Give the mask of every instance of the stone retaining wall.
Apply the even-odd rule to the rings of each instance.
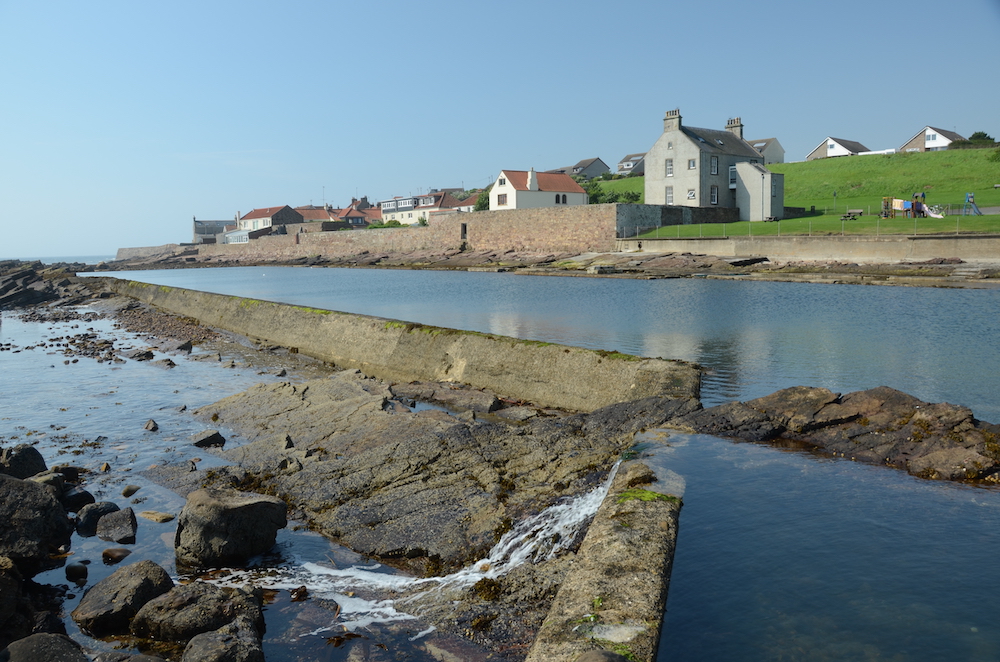
[[[573,347],[519,340],[514,338],[405,323],[387,319],[321,310],[110,278],[103,279],[108,289],[180,315],[196,319],[199,323],[290,348],[341,367],[356,368],[370,376],[393,381],[451,381],[463,383],[542,406],[589,412],[607,405],[652,396],[699,397],[701,373],[697,367],[683,362],[641,358]]]
[[[827,260],[862,263],[918,262],[938,258],[956,258],[977,262],[1000,262],[1000,236],[990,235],[932,235],[904,236],[825,236],[697,238],[663,239],[624,239],[616,242],[616,251],[629,251],[708,254],[723,257],[766,257],[779,260]]]

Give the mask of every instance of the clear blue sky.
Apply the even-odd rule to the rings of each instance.
[[[664,0],[593,1],[509,0],[499,3],[306,0],[289,2],[0,2],[0,257],[113,254],[118,247],[184,242],[191,239],[191,219],[227,219],[256,207],[329,203],[343,207],[356,195],[379,199],[437,188],[487,185],[500,169],[551,169],[598,155],[612,167],[626,153],[646,151],[660,134],[665,110],[679,108],[687,125],[721,129],[729,117],[741,116],[748,138],[778,137],[789,160],[801,160],[828,135],[862,142],[871,149],[898,147],[926,124],[968,135],[980,129],[1000,138],[1000,0],[850,0],[821,4],[790,0],[683,2]]]

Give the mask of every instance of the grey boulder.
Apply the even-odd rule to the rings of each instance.
[[[30,577],[43,569],[58,566],[49,556],[69,545],[73,527],[64,508],[46,486],[0,474],[0,555],[9,557],[23,574]]]
[[[236,588],[225,588],[203,582],[193,582],[176,586],[168,592],[150,601],[141,608],[131,623],[130,631],[135,636],[162,641],[187,641],[196,635],[214,631],[232,622],[239,616],[245,617],[254,633],[263,633],[264,623],[261,594],[257,592],[253,593]]]
[[[84,654],[80,646],[67,636],[58,634],[44,633],[37,633],[11,643],[4,651],[0,652],[0,660],[7,662],[89,662],[89,658]]]
[[[163,568],[148,559],[120,568],[86,592],[71,616],[84,630],[97,637],[127,633],[130,621],[147,602],[169,591],[173,586],[173,581]]]
[[[0,472],[23,480],[47,469],[44,459],[37,449],[29,444],[19,444],[9,448],[0,449]]]
[[[134,544],[137,531],[137,521],[133,509],[129,507],[122,510],[118,510],[102,516],[98,522],[96,532],[98,537],[104,540],[111,541],[122,544]]]
[[[175,553],[178,564],[197,567],[214,567],[246,564],[249,559],[270,549],[275,543],[278,529],[286,527],[286,504],[277,497],[234,491],[200,489],[190,493],[179,517],[175,538]]]

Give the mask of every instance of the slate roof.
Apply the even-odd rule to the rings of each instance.
[[[699,146],[701,150],[710,153],[727,154],[757,158],[761,154],[744,140],[729,130],[719,130],[682,126],[680,130]]]

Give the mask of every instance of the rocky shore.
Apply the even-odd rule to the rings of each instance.
[[[264,261],[215,256],[200,256],[194,248],[178,254],[170,253],[108,263],[101,268],[117,270],[275,265],[321,267],[342,267],[504,271],[522,274],[627,278],[679,278],[688,277],[737,278],[805,282],[947,287],[1000,287],[1000,266],[993,264],[968,264],[957,258],[944,257],[916,263],[863,264],[829,261],[772,261],[766,258],[726,258],[704,254],[627,252],[617,253],[539,253],[511,251],[468,251],[450,250],[403,253],[375,253],[364,251],[357,255],[338,257],[314,256],[284,261]]]
[[[223,461],[211,469],[164,462],[143,475],[187,497],[171,550],[195,578],[200,569],[243,565],[249,557],[270,546],[287,517],[369,557],[419,576],[440,576],[483,559],[494,544],[520,522],[569,496],[584,494],[604,480],[640,430],[662,427],[798,448],[852,460],[899,468],[921,478],[990,483],[1000,478],[1000,426],[979,421],[963,406],[927,403],[886,387],[842,395],[809,386],[785,389],[767,397],[706,408],[693,398],[651,397],[584,412],[554,410],[453,383],[397,383],[373,379],[357,371],[336,371],[272,347],[251,347],[193,323],[98,291],[59,270],[20,263],[0,266],[0,287],[8,308],[27,306],[25,318],[50,319],[77,314],[66,306],[91,301],[127,329],[144,334],[151,347],[185,351],[196,345],[282,356],[303,377],[295,381],[262,384],[191,412],[205,426],[205,434],[190,441]],[[153,561],[132,559],[118,572],[90,587],[71,618],[94,637],[118,637],[150,655],[96,653],[67,638],[60,605],[68,587],[39,585],[31,579],[40,571],[65,564],[73,536],[91,532],[126,550],[137,520],[131,508],[96,500],[87,490],[87,473],[74,465],[49,466],[29,443],[0,449],[0,644],[12,660],[95,659],[262,660],[264,593],[198,582],[177,584]],[[624,466],[594,525],[572,541],[550,540],[565,549],[549,561],[522,564],[500,577],[438,592],[412,591],[407,597],[426,621],[451,637],[445,651],[424,647],[416,659],[574,659],[590,650],[606,650],[604,659],[654,659],[656,634],[637,626],[661,611],[668,581],[672,554],[680,502],[656,491],[656,477],[638,460]],[[98,338],[83,333],[65,349],[75,356],[114,363],[126,358]],[[494,254],[462,267],[507,268]],[[87,569],[66,567],[67,576],[87,577]],[[569,257],[545,256],[550,269]],[[229,449],[225,437],[234,434],[243,442]],[[616,648],[611,637],[634,637]]]

